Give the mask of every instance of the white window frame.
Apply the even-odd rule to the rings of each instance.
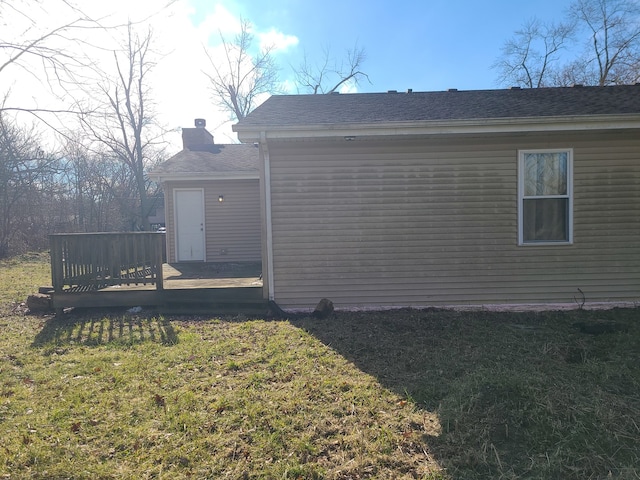
[[[569,245],[573,244],[573,152],[573,148],[563,148],[559,149],[536,149],[518,150],[518,246],[548,246]],[[568,239],[559,241],[524,241],[523,221],[524,211],[524,199],[534,199],[555,198],[568,198],[568,213],[567,217],[568,227]],[[567,153],[567,195],[533,196],[524,196],[524,176],[525,170],[524,165],[525,155],[533,153]]]

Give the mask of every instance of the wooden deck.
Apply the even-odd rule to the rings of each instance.
[[[182,264],[162,264],[162,289],[147,283],[108,286],[92,290],[73,289],[53,293],[53,305],[56,310],[71,307],[153,307],[162,313],[180,314],[199,313],[260,313],[266,310],[266,303],[262,295],[261,265],[256,263],[186,263]]]
[[[180,313],[233,313],[266,311],[267,303],[263,297],[260,263],[197,263],[163,264],[163,255],[166,247],[164,234],[149,232],[105,232],[98,233],[54,234],[50,236],[51,265],[53,290],[51,294],[53,308],[60,314],[66,307],[152,307],[161,312]]]
[[[257,263],[200,263],[162,264],[163,290],[217,288],[243,288],[262,287],[261,270],[261,265]],[[156,290],[154,285],[141,283],[122,286],[110,286],[100,289],[100,291],[127,291]]]

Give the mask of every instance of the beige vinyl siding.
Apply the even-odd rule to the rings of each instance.
[[[581,299],[580,288],[588,302],[640,300],[640,135],[637,131],[625,133],[544,134],[382,140],[376,139],[270,142],[271,184],[275,300],[285,308],[313,308],[321,297],[330,298],[338,307],[571,302]],[[574,148],[574,245],[517,246],[517,181],[518,149]]]
[[[254,179],[225,180],[166,182],[164,185],[167,208],[167,233],[168,257],[170,262],[175,261],[175,224],[173,198],[173,190],[179,188],[204,188],[205,199],[206,262],[240,262],[244,261],[259,262],[261,258],[261,226],[259,181]],[[220,203],[218,199],[219,195],[224,195],[224,202]]]
[[[175,221],[174,217],[175,211],[174,205],[173,182],[164,182],[162,186],[164,194],[165,209],[166,245],[166,252],[167,262],[172,263],[176,262],[175,227]]]

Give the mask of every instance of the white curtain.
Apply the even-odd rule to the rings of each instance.
[[[524,159],[524,188],[523,211],[523,241],[568,241],[569,202],[567,183],[568,152],[554,152],[552,153],[526,153]]]

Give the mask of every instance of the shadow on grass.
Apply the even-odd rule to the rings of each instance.
[[[382,385],[404,396],[418,408],[438,413],[443,433],[438,437],[425,437],[424,443],[452,478],[543,478],[556,479],[605,478],[638,478],[640,431],[633,419],[640,413],[640,368],[637,362],[640,334],[637,310],[508,313],[407,310],[382,313],[342,313],[325,320],[306,318],[294,319],[291,323],[307,331],[357,366],[360,370],[377,378]],[[576,322],[610,322],[625,325],[625,330],[605,335],[588,335],[579,331]]]
[[[165,345],[173,345],[178,343],[177,334],[169,321],[161,317],[110,313],[104,314],[79,313],[59,316],[50,319],[36,336],[31,346],[37,347],[48,345],[61,346],[67,344],[91,346],[110,344],[131,345],[146,342],[153,342]]]

